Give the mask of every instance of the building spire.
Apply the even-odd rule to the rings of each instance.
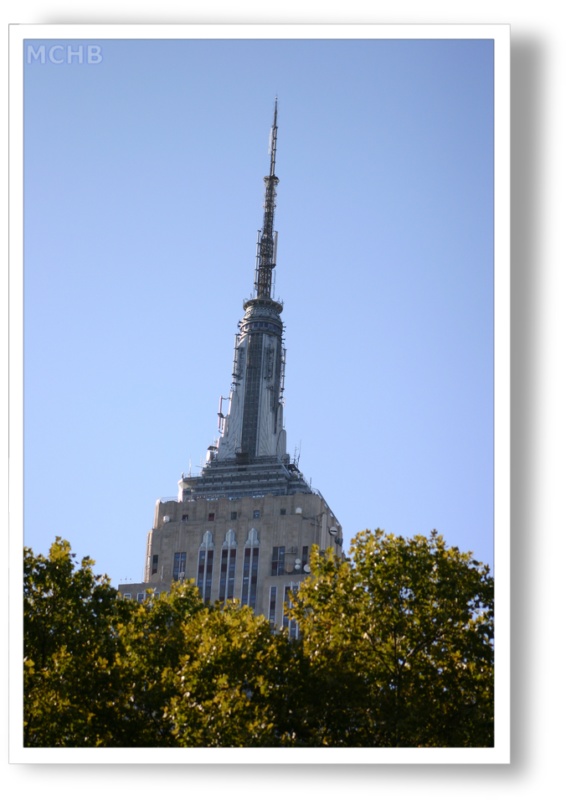
[[[272,273],[276,265],[277,233],[273,229],[276,193],[276,188],[279,181],[275,173],[277,134],[277,96],[275,102],[273,123],[271,128],[269,152],[270,156],[270,173],[264,178],[265,188],[263,227],[258,233],[256,261],[256,269],[255,290],[257,298],[271,298],[272,286]]]
[[[274,113],[274,117],[270,137],[270,177],[275,177],[276,146],[277,134],[277,96],[275,99]]]

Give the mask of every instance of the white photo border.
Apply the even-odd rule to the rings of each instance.
[[[220,764],[506,764],[510,763],[510,26],[503,24],[422,24],[416,25],[344,24],[229,24],[207,25],[95,24],[41,25],[10,25],[9,138],[10,145],[9,332],[9,379],[10,428],[9,432],[10,606],[10,763],[21,764],[149,763]],[[76,749],[24,748],[22,743],[23,683],[21,664],[22,624],[23,466],[23,47],[25,39],[145,39],[486,39],[494,42],[494,477],[495,482],[494,553],[497,570],[496,592],[497,630],[495,686],[496,707],[494,748],[412,749],[261,749],[149,749],[142,748]]]

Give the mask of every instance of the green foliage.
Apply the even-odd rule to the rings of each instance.
[[[117,594],[106,577],[93,575],[93,560],[84,557],[78,568],[68,542],[57,538],[51,547],[48,558],[41,556],[35,557],[29,548],[24,550],[24,742],[26,746],[102,746],[110,744],[120,723],[116,700],[120,692],[120,674],[115,661],[120,645],[114,633],[115,626],[127,609],[117,601]]]
[[[175,678],[175,692],[166,714],[174,723],[174,734],[181,746],[220,747],[273,746],[281,743],[278,716],[282,701],[281,686],[284,682],[290,647],[288,639],[272,634],[269,623],[265,618],[256,616],[249,607],[241,607],[236,603],[231,603],[222,608],[208,608],[199,616],[187,621],[183,627],[186,643],[185,652]]]
[[[24,738],[26,746],[87,747],[485,747],[493,745],[493,582],[488,569],[435,534],[408,539],[367,531],[354,538],[351,561],[339,559],[331,552],[312,552],[311,576],[302,583],[287,614],[298,621],[302,638],[290,641],[286,632],[272,632],[268,621],[235,602],[205,607],[193,582],[176,583],[167,595],[150,596],[142,603],[121,598],[106,577],[94,575],[90,558],[77,563],[67,542],[56,538],[47,559],[25,549],[24,620]]]
[[[144,602],[124,601],[129,607],[129,615],[115,627],[121,644],[118,664],[122,677],[123,694],[122,705],[123,716],[128,722],[124,742],[115,742],[114,746],[145,747],[157,746],[168,747],[179,746],[172,732],[172,727],[164,714],[164,709],[174,690],[173,678],[185,650],[186,645],[184,623],[204,609],[198,590],[194,583],[175,583],[169,593],[154,597],[150,591]]]
[[[319,722],[316,744],[332,746],[405,747],[475,747],[493,746],[493,583],[488,568],[473,560],[470,554],[446,546],[442,537],[433,532],[429,538],[420,535],[410,539],[366,531],[353,539],[353,563],[338,560],[331,551],[323,555],[315,551],[311,564],[312,579],[302,583],[290,613],[300,622],[304,649],[316,694],[311,694]]]

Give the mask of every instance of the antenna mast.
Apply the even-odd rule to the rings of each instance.
[[[271,298],[272,284],[272,272],[276,265],[277,233],[273,229],[276,193],[276,188],[279,180],[275,174],[277,136],[277,97],[275,103],[273,124],[271,129],[269,150],[270,158],[270,174],[264,178],[266,188],[265,192],[263,226],[258,235],[256,262],[256,278],[255,282],[256,298]]]

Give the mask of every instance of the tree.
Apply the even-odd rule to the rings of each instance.
[[[46,557],[24,551],[24,741],[26,746],[57,747],[482,747],[493,745],[493,582],[488,568],[447,544],[435,533],[410,539],[366,531],[354,539],[351,561],[313,550],[310,577],[303,581],[286,613],[300,624],[300,640],[289,639],[288,631],[273,632],[268,621],[235,602],[205,606],[193,582],[176,583],[166,595],[149,594],[142,603],[122,598],[104,576],[94,574],[92,559],[76,560],[68,542],[57,538]]]
[[[24,552],[24,745],[29,746],[54,747],[59,746],[108,746],[121,729],[122,723],[117,701],[120,696],[120,671],[117,664],[120,642],[115,633],[116,625],[128,615],[129,606],[117,602],[117,592],[111,586],[107,577],[93,574],[93,561],[87,557],[78,565],[67,541],[57,538],[49,550],[49,557],[37,556],[27,547]]]
[[[174,583],[167,594],[155,595],[150,589],[142,604],[130,599],[130,614],[115,626],[121,645],[117,661],[121,676],[122,714],[128,722],[124,740],[119,742],[115,739],[114,746],[177,747],[179,743],[173,732],[173,724],[163,712],[176,691],[174,679],[188,647],[186,625],[189,620],[200,619],[205,608],[195,583],[187,581]]]
[[[447,547],[442,537],[435,533],[410,539],[366,531],[354,537],[351,562],[338,559],[331,551],[325,554],[314,551],[311,563],[312,579],[303,582],[288,612],[300,625],[304,653],[310,664],[311,704],[308,714],[319,723],[312,731],[312,746],[421,747],[493,747],[493,582],[488,568],[454,547]]]
[[[59,747],[99,747],[176,746],[170,723],[164,722],[163,711],[174,690],[172,676],[184,652],[182,623],[204,608],[197,589],[192,583],[175,584],[167,595],[155,596],[150,593],[144,603],[123,599],[111,585],[107,576],[95,575],[91,558],[83,558],[79,565],[67,541],[56,538],[47,557],[34,555],[28,547],[24,552],[24,746]]]
[[[204,606],[194,582],[176,582],[167,594],[155,595],[150,591],[142,603],[122,598],[105,577],[93,574],[93,561],[87,557],[78,563],[68,542],[57,537],[47,556],[35,556],[28,547],[24,552],[24,744],[33,747],[103,747],[272,746],[283,742],[288,712],[284,683],[292,666],[291,643],[286,636],[272,635],[268,621],[236,603],[213,607]]]
[[[252,609],[230,601],[226,605],[203,609],[201,614],[185,622],[183,626],[185,645],[184,654],[174,678],[176,692],[166,710],[166,716],[174,725],[174,735],[180,746],[217,747],[273,747],[292,743],[289,726],[288,689],[293,668],[292,645],[287,636],[274,634],[267,619],[254,615]]]

